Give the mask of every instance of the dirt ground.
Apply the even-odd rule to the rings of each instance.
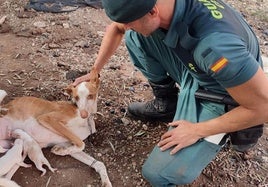
[[[63,94],[63,89],[72,82],[73,78],[86,72],[93,63],[100,45],[106,26],[109,22],[102,9],[96,9],[89,7],[80,8],[73,12],[56,14],[31,11],[25,11],[26,0],[19,1],[11,0],[0,0],[0,88],[6,90],[9,95],[3,102],[7,102],[15,97],[29,95],[44,98],[50,100],[65,100],[69,99]],[[158,142],[160,137],[167,129],[166,124],[162,123],[151,123],[133,120],[126,115],[126,109],[128,104],[133,101],[142,101],[152,97],[149,85],[133,67],[130,62],[123,43],[116,53],[102,71],[101,76],[102,83],[98,101],[98,113],[95,117],[97,132],[86,140],[86,152],[103,162],[106,166],[113,186],[118,187],[147,187],[151,186],[141,177],[141,166],[154,146]],[[229,186],[247,187],[256,186],[261,187],[268,186],[267,174],[268,170],[268,128],[266,124],[264,134],[256,146],[247,154],[243,154],[233,151],[228,144],[192,184],[187,186]],[[23,187],[59,187],[68,187],[87,186],[96,187],[100,186],[100,179],[98,174],[92,169],[68,156],[63,157],[52,155],[48,149],[44,149],[44,153],[52,166],[58,168],[57,172],[53,173],[49,171],[45,176],[40,177],[41,173],[35,167],[29,168],[20,168],[12,178]],[[268,2],[264,0],[250,0],[232,1],[228,1],[241,12],[249,22],[258,35],[263,53],[268,57]]]

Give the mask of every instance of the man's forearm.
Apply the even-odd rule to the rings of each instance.
[[[197,125],[197,132],[200,136],[204,137],[215,134],[233,132],[239,130],[244,129],[255,126],[259,124],[262,124],[268,121],[268,85],[267,78],[260,67],[255,74],[251,79],[240,85],[227,89],[228,92],[240,106],[237,107],[223,115],[214,119],[209,120],[205,122],[200,122],[200,125]]]
[[[124,35],[124,31],[122,27],[118,27],[118,24],[114,23],[112,23],[112,24],[108,26],[105,34],[103,38],[99,52],[96,60],[93,66],[94,66],[98,73],[100,72],[103,67],[114,53],[120,44]]]
[[[227,133],[236,131],[244,129],[258,125],[264,123],[264,121],[265,117],[261,114],[258,112],[249,110],[240,106],[223,115],[213,119],[207,121],[201,122],[199,122],[196,126],[196,131],[200,136],[201,137],[205,137],[221,133]]]

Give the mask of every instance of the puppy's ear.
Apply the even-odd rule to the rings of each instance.
[[[72,95],[74,87],[71,83],[70,85],[69,85],[65,88],[65,92],[70,96]]]

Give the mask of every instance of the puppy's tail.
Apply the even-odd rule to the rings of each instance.
[[[0,105],[2,101],[7,95],[7,92],[3,90],[0,90]]]

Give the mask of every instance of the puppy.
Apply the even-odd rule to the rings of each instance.
[[[10,180],[6,178],[0,178],[0,187],[20,187],[18,184],[13,181]]]
[[[46,158],[45,157],[38,143],[29,135],[24,131],[20,129],[15,129],[17,130],[12,131],[12,137],[14,138],[18,138],[22,140],[23,140],[23,157],[25,157],[28,155],[29,159],[33,161],[35,165],[38,170],[42,171],[42,172],[41,176],[45,175],[46,171],[42,166],[45,165],[50,169],[50,171],[54,172],[57,169],[52,168],[50,164]]]
[[[8,150],[5,154],[5,155],[0,158],[0,176],[2,176],[6,175],[13,166],[17,164],[24,167],[31,167],[31,165],[27,164],[24,163],[23,160],[22,154],[23,150],[23,140],[19,139],[16,139],[12,148]]]

